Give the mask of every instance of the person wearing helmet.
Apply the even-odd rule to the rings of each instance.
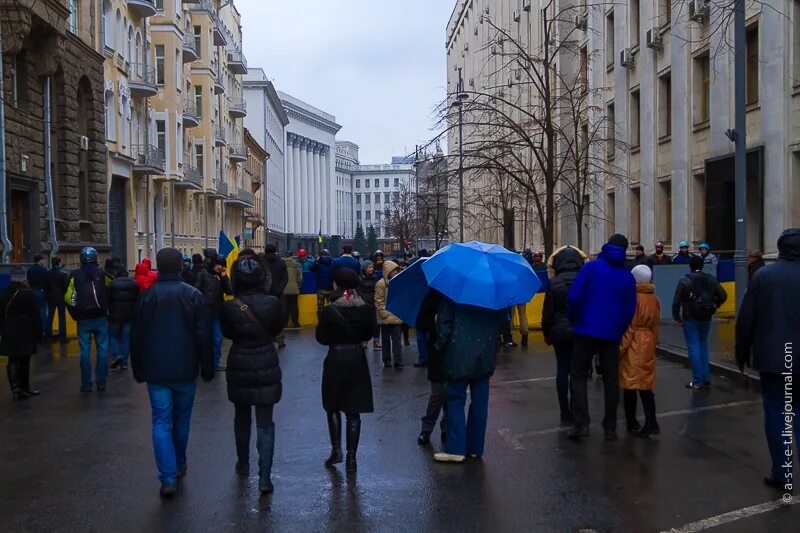
[[[672,259],[672,264],[684,264],[688,265],[691,259],[694,255],[689,251],[690,245],[689,241],[682,240],[679,244],[679,251]]]
[[[655,252],[647,257],[647,264],[652,270],[655,266],[664,265],[668,265],[672,263],[672,261],[670,257],[664,253],[664,243],[660,241],[656,243]]]
[[[718,263],[718,259],[716,255],[710,252],[710,247],[708,243],[704,242],[698,246],[699,251],[699,255],[703,258],[705,264],[712,264],[716,265]]]
[[[359,260],[359,265],[361,262],[361,254],[357,251],[353,251],[352,253],[352,257],[354,257],[358,262]]]
[[[312,267],[314,263],[313,259],[309,258],[306,250],[301,248],[297,251],[298,260],[303,272],[310,272]]]
[[[378,281],[383,277],[384,255],[383,251],[379,249],[374,253],[373,260],[375,271],[375,276]]]
[[[94,336],[97,351],[97,361],[94,378],[94,384],[99,392],[105,391],[108,372],[108,341],[109,337],[108,320],[108,292],[111,282],[99,265],[97,250],[91,247],[84,247],[80,254],[81,267],[71,273],[64,299],[71,316],[76,320],[80,348],[81,392],[90,393],[93,389],[91,357],[91,342]]]
[[[544,259],[544,255],[542,251],[538,251],[532,254],[532,262],[531,266],[535,272],[546,271],[547,267]]]

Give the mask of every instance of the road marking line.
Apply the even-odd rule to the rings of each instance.
[[[792,498],[788,503],[780,499],[736,510],[687,524],[681,527],[662,532],[663,533],[695,533],[733,522],[742,519],[751,517],[778,509],[782,507],[786,507],[800,503],[800,498]]]
[[[520,439],[530,437],[563,432],[571,430],[571,426],[561,426],[557,427],[525,432],[516,435],[511,433],[510,429],[503,429],[497,430],[512,449],[521,450],[525,448],[519,443]],[[663,418],[685,414],[689,414],[722,409],[760,403],[760,399],[756,400],[746,400],[695,408],[671,411],[657,414],[657,418]],[[617,421],[624,421],[624,417],[620,417]]]
[[[529,383],[555,380],[557,376],[548,376],[546,377],[539,377],[501,381],[491,381],[489,386],[493,387],[501,385]],[[684,370],[686,367],[674,364],[665,364],[658,367],[659,371],[678,369]]]

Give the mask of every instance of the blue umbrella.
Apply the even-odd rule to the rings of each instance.
[[[435,253],[422,267],[429,285],[457,303],[496,310],[506,309],[515,305],[529,302],[541,286],[541,282],[522,256],[501,246],[475,241],[464,243],[451,244]]]
[[[420,258],[390,280],[386,306],[388,311],[400,318],[407,324],[414,326],[423,301],[429,290],[429,286],[422,267],[429,258]]]

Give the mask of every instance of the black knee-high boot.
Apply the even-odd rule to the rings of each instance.
[[[346,421],[347,428],[346,431],[346,447],[347,451],[346,458],[346,471],[351,472],[356,471],[357,467],[356,455],[359,443],[361,428],[361,420],[359,415],[348,415]]]
[[[12,393],[13,401],[24,400],[30,397],[24,392],[21,385],[19,374],[19,363],[17,358],[9,357],[7,367],[7,376]]]
[[[30,396],[36,396],[40,394],[39,390],[31,388],[30,383],[30,357],[31,356],[19,359],[19,380],[22,391]]]
[[[639,393],[642,400],[645,416],[645,424],[639,432],[638,434],[645,437],[652,435],[660,434],[660,429],[656,419],[656,411],[654,395],[653,391],[649,390],[640,390]]]
[[[637,431],[641,428],[636,418],[637,399],[635,390],[628,389],[624,389],[623,396],[627,431],[632,433]]]
[[[326,460],[325,465],[329,467],[342,462],[343,458],[341,448],[341,413],[339,412],[332,413],[328,411],[327,418],[331,447],[331,452],[330,457]]]

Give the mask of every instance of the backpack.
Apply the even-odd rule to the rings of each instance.
[[[82,315],[90,314],[100,316],[104,315],[108,307],[107,292],[105,282],[105,274],[100,268],[89,277],[81,270],[77,270],[74,275],[75,284],[72,302],[72,306],[76,311]]]
[[[688,306],[691,314],[694,319],[704,321],[711,320],[717,309],[709,274],[701,273],[701,275],[690,279],[691,283]]]

